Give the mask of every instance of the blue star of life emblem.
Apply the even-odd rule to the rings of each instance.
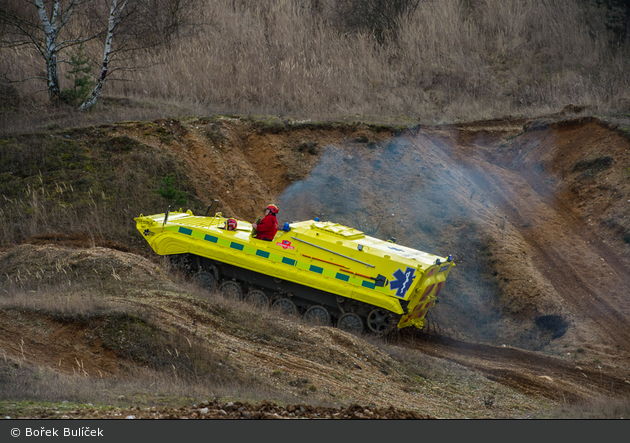
[[[390,281],[390,289],[396,289],[396,296],[402,298],[405,296],[413,281],[415,277],[415,269],[411,267],[407,267],[407,268],[404,272],[399,268],[393,275],[396,280]]]
[[[148,236],[154,234],[148,229],[144,229],[146,230],[142,233],[146,236]]]

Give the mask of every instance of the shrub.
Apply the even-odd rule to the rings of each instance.
[[[379,43],[384,43],[390,37],[396,38],[399,26],[399,20],[404,16],[409,15],[415,11],[421,0],[340,0],[335,3],[336,20],[346,29],[355,32],[368,32],[373,33]]]
[[[160,187],[156,190],[163,198],[177,205],[182,205],[187,203],[186,193],[178,190],[174,187],[175,177],[173,173],[169,173],[167,176],[163,177],[160,182]]]
[[[613,157],[607,156],[603,156],[590,159],[583,159],[579,161],[574,165],[573,172],[583,171],[587,171],[593,174],[606,169],[612,165],[614,161]]]
[[[94,86],[94,82],[89,75],[91,72],[90,59],[84,54],[84,46],[82,43],[79,47],[78,52],[71,55],[71,59],[69,63],[72,68],[66,75],[66,79],[73,80],[73,87],[70,89],[63,89],[61,93],[61,99],[67,103],[72,104],[76,104],[85,100]]]

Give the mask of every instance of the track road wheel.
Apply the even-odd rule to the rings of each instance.
[[[328,326],[331,322],[331,318],[330,314],[326,308],[322,306],[316,305],[308,308],[303,317],[309,322],[315,323],[321,325]]]
[[[187,254],[175,254],[173,255],[169,255],[168,257],[171,265],[174,270],[183,274],[187,274],[191,271],[192,265],[190,258]]]
[[[208,272],[212,273],[217,281],[218,283],[220,277],[218,268],[215,265],[211,264],[206,267]]]
[[[281,298],[273,302],[273,308],[277,309],[286,314],[293,315],[297,314],[298,310],[297,307],[293,301],[287,298]]]
[[[243,300],[243,292],[240,284],[235,281],[224,281],[219,287],[219,291],[222,292],[225,297],[236,300]]]
[[[217,281],[213,273],[207,271],[201,270],[194,275],[199,284],[205,289],[209,291],[215,290],[217,285]]]
[[[387,334],[393,330],[394,326],[392,317],[390,312],[386,310],[382,309],[374,309],[368,314],[367,319],[367,326],[373,333],[381,335]]]
[[[249,291],[245,298],[247,302],[254,305],[258,307],[264,307],[269,305],[269,298],[264,292],[260,290],[255,289],[250,291]]]
[[[363,322],[360,316],[356,314],[352,313],[347,313],[340,317],[337,323],[338,328],[348,332],[362,332],[364,328]]]

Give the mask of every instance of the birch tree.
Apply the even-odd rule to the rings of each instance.
[[[103,55],[100,74],[92,92],[88,97],[81,105],[78,109],[83,111],[88,109],[94,105],[100,95],[106,79],[113,71],[110,71],[110,64],[112,57],[115,53],[112,49],[112,45],[116,29],[121,23],[124,16],[125,8],[130,0],[113,0],[109,8],[108,25],[105,37]]]
[[[115,71],[135,68],[128,66],[131,53],[167,43],[171,37],[184,30],[195,28],[195,11],[199,0],[0,0],[0,45],[4,47],[16,47],[27,46],[34,47],[44,60],[46,67],[46,76],[34,76],[14,81],[41,79],[46,81],[49,99],[57,100],[61,93],[58,72],[58,63],[71,63],[71,59],[60,59],[59,55],[73,46],[95,39],[102,39],[103,48],[102,57],[98,64],[99,71],[94,88],[88,97],[80,106],[79,110],[87,110],[96,103],[106,81]],[[115,69],[111,66],[115,59],[119,64]],[[73,20],[72,32],[67,26]]]
[[[66,60],[59,60],[59,54],[71,47],[88,41],[98,36],[98,32],[86,37],[74,36],[65,31],[66,26],[76,13],[88,0],[23,0],[19,2],[3,0],[0,3],[0,21],[3,27],[3,34],[0,43],[5,47],[33,47],[41,56],[46,64],[45,76],[39,75],[20,80],[40,79],[46,81],[48,95],[51,100],[57,100],[60,95],[60,87],[58,73],[58,64]],[[30,10],[23,5],[33,6]]]

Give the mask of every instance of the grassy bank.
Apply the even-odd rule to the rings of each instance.
[[[195,33],[183,35],[155,51],[136,55],[126,66],[145,67],[115,74],[105,85],[104,96],[142,100],[120,115],[155,118],[153,106],[160,105],[162,115],[222,113],[263,114],[317,118],[336,118],[341,115],[406,115],[427,122],[474,120],[505,115],[535,115],[559,110],[568,104],[595,106],[604,111],[626,110],[630,99],[629,52],[611,27],[610,14],[593,2],[573,0],[529,0],[423,1],[392,22],[391,32],[377,35],[370,26],[348,21],[348,12],[358,11],[350,0],[299,1],[295,0],[233,1],[202,1]],[[42,69],[42,61],[25,47],[0,50],[0,73],[14,79],[31,77]],[[37,106],[37,101],[47,101],[41,83],[31,81],[10,85],[0,106],[6,111]],[[85,50],[97,60],[103,49],[94,43]]]

